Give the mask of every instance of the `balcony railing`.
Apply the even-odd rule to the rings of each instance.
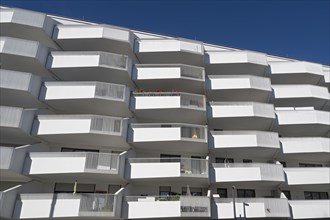
[[[205,73],[203,68],[193,66],[185,65],[181,65],[181,76],[185,78],[200,80],[205,80]]]
[[[132,158],[128,159],[129,163],[160,163],[158,164],[165,163],[180,163],[180,170],[181,176],[185,176],[189,177],[190,176],[207,177],[208,175],[208,160],[204,159],[200,159],[182,158]]]
[[[242,207],[244,203],[246,203],[250,205],[246,207],[246,217],[251,217],[249,218],[258,217],[271,217],[269,218],[276,217],[290,217],[290,211],[288,201],[287,199],[273,198],[236,198],[236,215],[240,215],[244,216],[244,212]],[[214,198],[215,202],[221,206],[221,204],[230,203],[232,203],[233,199],[231,198]],[[257,205],[262,203],[264,207],[264,211],[260,210],[260,206]],[[222,217],[222,213],[218,213],[218,215]],[[222,208],[220,208],[219,211],[220,212]],[[258,215],[259,212],[262,215]]]
[[[164,206],[165,206],[170,202],[178,202],[181,217],[210,217],[210,198],[205,196],[183,196],[179,195],[177,196],[126,196],[126,201],[129,203],[138,202],[136,203],[141,203],[141,207],[142,209],[144,204],[148,204],[148,207],[152,207],[149,204],[154,203],[156,207],[154,208],[158,208],[161,207],[159,203],[160,203],[164,202]],[[173,213],[173,209],[169,212]],[[173,217],[177,217],[179,216],[175,216]],[[173,206],[170,207],[173,208]]]
[[[125,95],[126,87],[122,85],[111,84],[98,82],[95,82],[95,96],[98,96],[103,98],[116,99],[124,100],[125,99]]]
[[[23,108],[12,107],[4,106],[0,106],[0,126],[3,127],[19,127],[21,123],[21,119],[23,115]]]
[[[109,134],[118,134],[120,135],[122,131],[122,120],[120,119],[116,119],[111,117],[97,116],[91,116],[91,126],[90,128],[91,132]]]
[[[133,95],[136,96],[180,96],[180,103],[181,107],[186,108],[193,109],[204,110],[206,109],[205,104],[205,96],[201,95],[192,94],[188,93],[176,92],[134,92]]]

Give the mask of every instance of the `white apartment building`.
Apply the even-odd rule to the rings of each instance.
[[[1,61],[0,80],[0,215],[2,219],[141,219],[235,219],[306,219],[330,219],[330,147],[329,134],[330,116],[329,85],[330,79],[329,66],[185,39],[137,31],[103,24],[99,24],[14,8],[0,7],[0,57]]]

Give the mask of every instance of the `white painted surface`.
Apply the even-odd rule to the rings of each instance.
[[[257,202],[253,203],[249,203],[249,206],[246,206],[246,213],[247,217],[252,218],[261,218],[266,217],[265,212],[265,204],[262,202]],[[218,219],[228,219],[233,218],[233,203],[231,202],[229,203],[216,203],[218,216]],[[242,216],[244,216],[243,203],[238,203],[237,201],[236,206],[236,215],[237,217]]]
[[[130,174],[131,179],[148,178],[161,178],[176,177],[180,177],[180,164],[179,162],[175,163],[174,162],[168,163],[163,162],[161,163],[130,163],[131,169],[131,176]]]
[[[57,118],[55,119],[48,118],[50,119],[44,118],[40,118],[39,116],[39,122],[38,135],[57,134],[84,133],[88,133],[90,132],[91,122],[91,118],[79,119],[62,118],[64,119]]]
[[[180,78],[181,72],[181,71],[180,67],[137,67],[137,78],[138,80],[157,79],[165,79]]]
[[[323,76],[323,74],[322,65],[308,62],[298,61],[296,62],[269,62],[269,66],[270,64],[272,74],[285,74],[304,73],[309,73]]]
[[[328,138],[312,138],[306,137],[304,138],[280,138],[280,142],[282,143],[283,152],[284,154],[305,153],[312,153],[319,152],[330,153],[330,139]]]
[[[31,175],[36,174],[40,174],[61,173],[79,173],[84,172],[86,157],[51,157],[51,155],[48,157],[40,157],[38,156],[34,157],[32,152],[30,155],[31,162],[31,166],[29,174]]]
[[[203,50],[202,45],[201,43],[190,42],[186,41],[181,41],[172,39],[152,40],[151,40],[144,39],[139,42],[138,52],[174,52],[187,51],[187,52],[203,54]]]
[[[128,218],[133,218],[131,219],[140,218],[153,218],[174,217],[180,217],[181,215],[180,201],[154,201],[146,199],[144,200],[146,201],[141,200],[137,202],[128,202]]]
[[[176,108],[181,108],[181,104],[180,103],[181,97],[179,96],[135,96],[135,108],[136,110],[141,109],[157,109]]]
[[[181,140],[181,129],[180,127],[162,128],[157,127],[143,128],[139,127],[141,128],[132,128],[134,133],[133,136],[133,142],[143,142],[162,141],[174,141]]]
[[[67,99],[90,98],[94,98],[95,92],[95,85],[72,85],[74,84],[68,85],[66,84],[62,85],[59,83],[55,85],[53,84],[47,84],[47,82],[46,81],[45,86],[47,90],[45,97],[46,100]]]
[[[229,168],[219,168],[215,167],[215,178],[216,182],[230,182],[235,181],[233,182],[240,181],[258,181],[262,180],[261,175],[260,168],[256,167],[249,167]]]
[[[330,200],[289,200],[289,203],[291,207],[292,211],[292,215],[293,219],[307,219],[326,218],[330,218]]]
[[[248,75],[209,75],[208,77],[210,81],[210,89],[214,90],[225,89],[259,89],[269,91],[271,91],[271,84],[269,79],[265,77],[261,77]]]
[[[75,54],[68,54],[64,53],[58,54],[60,53],[53,52],[51,56],[52,56],[52,59],[51,68],[56,68],[75,67],[86,67],[95,66],[95,67],[99,66],[99,63],[100,55],[95,53],[96,54],[90,54],[84,53],[73,55]]]
[[[268,65],[267,61],[266,56],[265,54],[247,51],[235,51],[225,52],[214,51],[206,53],[209,55],[209,64],[218,64],[239,63],[252,63],[266,66]]]
[[[329,99],[329,94],[327,88],[325,87],[310,85],[271,85],[274,90],[275,97],[276,99],[285,98],[298,98],[313,97],[323,99]]]
[[[280,125],[291,124],[325,124],[330,125],[330,113],[325,111],[309,110],[280,110],[275,112],[278,118],[278,121]]]
[[[330,168],[326,167],[307,167],[309,168],[304,167],[300,167],[298,168],[283,168],[287,178],[287,181],[288,185],[299,185],[318,184],[330,184]]]

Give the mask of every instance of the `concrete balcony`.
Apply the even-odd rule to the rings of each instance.
[[[329,93],[327,88],[325,87],[310,85],[273,85],[274,92],[275,98],[275,106],[278,107],[292,107],[292,106],[296,107],[313,106],[317,109],[322,109],[326,104],[329,100]]]
[[[294,110],[291,107],[290,110],[277,110],[276,113],[278,119],[279,129],[279,133],[285,136],[323,136],[327,136],[329,131],[330,119],[330,114],[329,112],[314,110]]]
[[[184,39],[142,39],[137,41],[135,45],[135,52],[140,62],[140,63],[153,64],[179,63],[191,65],[202,66],[204,58],[204,48],[202,43],[197,41],[192,41]]]
[[[213,51],[207,53],[205,57],[205,65],[206,71],[208,75],[223,75],[234,74],[234,75],[238,74],[264,76],[266,72],[268,65],[266,54],[247,51],[231,51],[229,52]]]
[[[330,204],[330,200],[290,200],[289,202],[292,212],[292,218],[295,219],[329,219],[330,217],[330,208],[329,210]]]
[[[0,37],[0,50],[1,68],[10,70],[31,72],[32,73],[44,77],[51,77],[52,75],[45,67],[46,62],[48,53],[48,48],[36,41],[25,40],[16,38],[6,37]]]
[[[226,154],[240,157],[267,157],[272,158],[280,148],[280,144],[279,140],[278,133],[273,132],[253,131],[238,131],[210,131],[209,140],[209,150],[214,153],[226,155]]]
[[[195,219],[193,218],[202,219],[208,219],[211,217],[210,202],[210,198],[205,196],[126,196],[126,204],[128,208],[127,216],[124,215],[125,219],[153,219],[172,218]]]
[[[245,186],[243,187],[251,186],[249,187],[264,186],[276,186],[283,182],[285,182],[285,178],[282,165],[277,164],[257,163],[213,163],[211,173],[212,171],[215,177],[212,177],[211,182],[222,184],[231,183],[229,184],[235,183],[235,186],[238,187]]]
[[[26,10],[15,8],[0,8],[0,23],[1,35],[4,36],[15,37],[23,39],[38,41],[45,45],[49,47],[57,48],[56,44],[50,38],[53,31],[54,26],[57,22],[50,17],[43,13]]]
[[[107,25],[57,25],[54,30],[53,38],[56,43],[61,46],[62,49],[68,51],[102,51],[123,54],[132,56],[133,54],[134,34],[128,29]]]
[[[128,179],[135,181],[157,181],[161,183],[165,180],[170,182],[171,180],[176,182],[185,181],[187,182],[192,181],[196,184],[201,184],[208,185],[208,159],[176,158],[130,158],[127,165],[128,171]]]
[[[323,66],[324,79],[324,83],[328,86],[330,85],[330,67],[328,66]]]
[[[300,186],[304,185],[305,186],[307,185],[312,187],[314,186],[318,188],[319,190],[323,188],[326,190],[330,189],[329,188],[330,180],[330,168],[328,167],[299,167],[295,168],[284,168],[284,171],[286,175],[287,183],[290,186]]]
[[[41,108],[45,106],[38,100],[38,98],[41,85],[41,78],[37,76],[30,73],[20,72],[0,69],[0,101],[2,105],[13,106],[27,108]]]
[[[205,75],[204,68],[200,67],[180,64],[136,64],[133,73],[132,78],[137,86],[140,88],[151,91],[155,91],[161,89],[169,91],[178,91],[203,94],[204,90]]]
[[[49,56],[47,63],[47,67],[61,79],[65,81],[96,81],[114,83],[119,84],[123,84],[128,86],[132,86],[131,77],[132,67],[132,63],[131,59],[124,55],[102,52],[80,51],[78,52],[52,52]]]
[[[38,142],[38,140],[30,136],[30,131],[32,126],[35,110],[28,110],[21,108],[4,106],[0,106],[0,132],[1,134],[0,139],[0,143],[7,144],[13,144],[17,145],[30,144]]]
[[[129,109],[129,105],[130,89],[122,85],[98,82],[58,82],[45,82],[40,93],[40,99],[59,113],[93,114],[108,115],[122,117],[128,117],[132,115]]]
[[[210,100],[215,101],[247,101],[268,102],[272,92],[271,84],[269,78],[249,75],[209,75],[206,83],[207,95]]]
[[[251,219],[271,219],[275,218],[284,219],[291,217],[289,205],[287,199],[273,198],[236,198],[235,204],[236,208],[236,217],[242,216]],[[233,198],[214,198],[214,203],[212,207],[212,219],[232,219],[234,215],[233,210]],[[244,210],[244,203],[249,205],[245,205],[245,213]]]
[[[319,81],[323,78],[324,74],[323,75],[322,65],[306,62],[299,61],[297,62],[269,62],[271,69],[271,78],[272,84],[312,84],[317,85]]]
[[[127,119],[113,117],[94,115],[39,115],[37,119],[35,120],[32,133],[34,135],[47,142],[69,146],[76,146],[87,147],[97,146],[105,149],[109,147],[118,148],[118,150],[127,150],[129,147],[126,141],[127,127]]]
[[[208,106],[208,123],[211,128],[221,129],[226,130],[270,130],[273,124],[275,117],[274,106],[271,104],[260,103],[254,102],[210,102],[210,106]]]
[[[67,182],[71,183],[76,180],[80,183],[88,183],[92,179],[96,179],[100,182],[107,182],[111,177],[111,183],[116,183],[121,184],[125,183],[124,177],[125,165],[125,152],[118,154],[102,153],[80,152],[30,152],[26,158],[23,173],[32,178],[55,182]]]
[[[133,93],[133,97],[131,99],[131,110],[134,114],[140,121],[144,121],[148,122],[153,121],[176,122],[185,123],[202,124],[206,124],[206,104],[204,95],[200,95],[187,93],[175,92],[142,92],[140,93]]]
[[[29,178],[23,175],[22,174],[22,170],[26,153],[26,152],[23,147],[13,148],[15,147],[10,147],[0,146],[0,179],[3,181],[24,182],[26,182],[30,180]]]
[[[78,193],[74,194],[65,193],[53,194],[49,193],[31,194],[20,194],[17,198],[13,216],[16,219],[38,219],[61,218],[79,219],[83,218],[94,219],[121,219],[121,209],[122,193],[118,192],[115,194],[98,194]]]
[[[330,153],[330,138],[312,137],[301,137],[297,138],[291,137],[293,138],[280,138],[282,150],[280,157],[288,159],[299,160],[311,160],[316,161],[323,162],[327,163],[329,161]]]
[[[143,123],[139,124],[135,123],[136,124],[131,124],[128,141],[132,143],[130,144],[138,149],[155,150],[167,149],[168,151],[185,152],[189,152],[191,153],[196,152],[204,153],[208,152],[207,141],[207,126],[186,124],[170,123]]]

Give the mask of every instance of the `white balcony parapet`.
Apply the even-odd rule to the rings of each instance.
[[[213,167],[215,171],[215,183],[236,182],[257,182],[261,181],[278,182],[284,182],[285,180],[283,169],[282,165],[278,164],[254,163],[212,163]]]
[[[330,119],[330,113],[325,111],[312,110],[310,109],[289,108],[284,110],[276,109],[276,114],[278,119],[279,129],[280,133],[285,134],[285,136],[326,136],[329,131]]]
[[[100,50],[110,52],[118,53],[122,53],[128,55],[133,54],[134,34],[128,29],[107,25],[57,25],[54,30],[53,39],[65,50],[72,50],[76,51],[79,50],[96,51]]]
[[[236,208],[236,216],[244,216],[247,218],[287,218],[291,217],[289,205],[287,199],[273,198],[236,198],[235,204]],[[214,198],[216,209],[212,213],[212,219],[229,219],[234,216],[233,209],[233,198]],[[249,205],[245,205],[245,214],[244,211],[244,203]]]
[[[290,106],[301,107],[308,106],[312,105],[320,110],[324,106],[329,99],[329,95],[328,91],[326,87],[311,85],[271,85],[274,90],[275,100],[275,106],[280,107],[292,107]]]
[[[72,145],[72,144],[85,146],[87,145],[108,146],[129,148],[126,142],[127,126],[127,119],[106,116],[94,115],[39,115],[34,124],[32,133],[40,138],[50,142]]]
[[[328,66],[324,66],[323,69],[324,77],[324,81],[327,85],[328,84],[330,83],[330,67]]]
[[[52,77],[51,73],[45,68],[46,61],[48,53],[48,48],[44,46],[40,43],[36,41],[25,40],[16,38],[8,37],[0,37],[0,53],[2,65],[2,69],[8,69],[18,71],[26,71],[38,75],[45,77]]]
[[[0,94],[1,102],[3,105],[23,107],[28,108],[37,107],[41,107],[43,106],[38,100],[39,93],[41,85],[41,78],[31,73],[12,71],[8,70],[0,69]]]
[[[42,43],[50,47],[57,48],[55,44],[50,38],[54,28],[54,26],[57,22],[47,15],[46,14],[32,11],[15,8],[0,8],[0,19],[1,35],[6,36],[22,38],[23,39],[40,41]]]
[[[192,41],[184,39],[141,39],[136,42],[135,47],[135,52],[137,56],[142,63],[181,63],[193,65],[197,65],[201,66],[203,63],[204,48],[202,43],[197,41]]]
[[[88,113],[117,116],[130,116],[129,105],[130,90],[126,86],[122,85],[98,82],[45,82],[40,95],[40,99],[55,109],[63,112]]]
[[[123,154],[97,153],[87,152],[30,152],[27,157],[31,161],[31,165],[25,164],[25,173],[28,175],[46,174],[55,173],[91,173],[110,174],[114,174],[123,176],[124,169],[121,165],[125,160],[125,155]]]
[[[254,130],[269,130],[272,125],[275,118],[274,106],[271,104],[262,103],[254,102],[210,102],[207,113],[208,113],[209,125],[218,129],[239,130],[245,129]]]
[[[215,101],[254,101],[267,102],[270,97],[272,91],[271,84],[269,78],[250,75],[208,75],[208,78],[206,82],[207,91],[209,99]]]
[[[134,123],[130,125],[131,129],[129,133],[129,137],[128,139],[131,144],[138,148],[144,148],[149,149],[162,148],[166,146],[167,149],[173,149],[191,152],[207,152],[207,130],[206,126],[188,124],[178,123]]]
[[[181,64],[136,64],[133,70],[132,78],[139,87],[146,90],[153,91],[151,90],[163,89],[169,91],[173,90],[176,91],[193,92],[204,93],[205,72],[204,68],[200,67]]]
[[[321,79],[324,76],[321,64],[309,63],[311,62],[296,61],[298,62],[269,62],[271,69],[271,74],[272,84],[312,84],[316,85]]]
[[[131,80],[132,66],[132,60],[125,55],[123,55],[105,52],[85,51],[63,52],[55,51],[50,53],[47,63],[47,67],[53,72],[60,78],[65,81],[77,81],[79,78],[79,81],[97,81],[121,84],[128,85],[132,84]]]
[[[32,143],[36,143],[37,140],[30,136],[30,132],[32,125],[34,117],[35,111],[33,110],[28,110],[21,108],[16,107],[0,106],[0,129],[1,137],[0,139],[2,143],[23,144]]]
[[[12,159],[12,157],[14,149],[13,147],[5,147],[1,146],[0,149],[0,168],[1,170],[5,169],[9,169],[11,165]]]
[[[292,212],[292,218],[295,219],[329,219],[330,217],[330,208],[329,210],[330,204],[330,200],[289,200],[289,202]]]
[[[330,183],[330,168],[326,167],[300,167],[296,168],[283,168],[286,175],[288,185],[317,185],[324,184],[328,186]]]
[[[257,75],[261,76],[265,75],[268,64],[267,59],[265,54],[261,53],[254,52],[248,51],[211,51],[206,53],[205,60],[206,70],[208,75],[210,75],[245,74]]]
[[[208,159],[175,158],[129,158],[128,162],[130,166],[130,175],[129,177],[131,180],[136,179],[142,179],[163,178],[170,178],[187,177],[194,178],[192,177],[199,178],[208,178]]]
[[[317,161],[323,161],[327,162],[329,160],[330,152],[330,139],[328,138],[316,137],[302,137],[294,138],[296,137],[292,137],[290,138],[280,138],[280,140],[282,148],[283,158],[287,158],[298,159],[306,158],[306,160],[313,158]]]
[[[209,149],[216,152],[230,153],[231,152],[236,154],[234,155],[242,155],[246,156],[250,155],[255,157],[258,156],[263,157],[267,155],[273,156],[280,148],[280,144],[279,140],[278,133],[273,132],[253,131],[242,131],[239,130],[235,131],[210,131],[209,140]]]
[[[79,193],[71,194],[67,193],[51,194],[44,193],[40,194],[20,194],[17,199],[13,217],[21,219],[55,218],[76,217],[105,218],[103,217],[114,218],[120,218],[121,215],[120,210],[122,209],[116,206],[121,206],[121,195],[111,194],[99,194]],[[55,209],[52,205],[56,203]]]
[[[210,198],[205,196],[126,196],[126,201],[128,205],[128,219],[149,218],[153,218],[176,217],[178,218],[183,217],[191,217],[189,218],[198,217],[210,217],[211,213],[210,208]],[[144,210],[148,210],[147,212]]]

